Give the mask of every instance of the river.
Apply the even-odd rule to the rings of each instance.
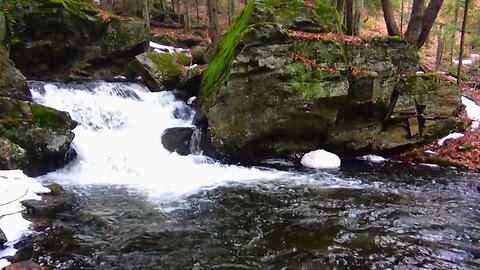
[[[302,168],[284,160],[271,160],[254,167],[226,165],[200,154],[185,156],[168,153],[162,146],[160,136],[166,128],[191,125],[194,111],[167,92],[152,93],[137,84],[95,82],[84,84],[65,84],[29,82],[35,101],[68,112],[79,124],[74,131],[76,135],[73,146],[79,155],[68,167],[38,178],[46,182],[60,182],[74,197],[76,208],[56,221],[55,228],[48,229],[34,260],[55,269],[480,269],[480,191],[478,187],[479,174],[464,172],[449,168],[405,164],[389,160],[379,164],[347,159],[339,170],[320,171]]]

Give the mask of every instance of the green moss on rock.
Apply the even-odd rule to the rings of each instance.
[[[48,0],[50,3],[55,4],[61,5],[70,13],[83,19],[91,20],[91,21],[95,20],[94,16],[99,15],[97,14],[101,11],[92,6],[92,4],[86,1],[76,0]]]
[[[208,98],[212,95],[215,95],[219,89],[219,85],[215,85],[225,77],[229,67],[235,55],[235,51],[241,49],[240,42],[243,36],[249,29],[249,21],[255,5],[255,0],[250,0],[234,23],[224,35],[218,47],[204,74],[200,88],[201,90],[200,94],[201,94],[203,98]]]
[[[146,42],[149,38],[149,33],[148,28],[142,20],[130,18],[125,19],[117,17],[112,17],[109,22],[107,30],[107,34],[104,39],[101,45],[102,53],[106,55],[109,55],[132,49],[134,47],[142,44]]]
[[[146,55],[146,57],[154,63],[161,73],[165,76],[171,77],[176,76],[180,76],[181,73],[180,68],[176,61],[176,58],[174,54],[167,53],[161,54],[153,52],[148,52],[144,54]]]

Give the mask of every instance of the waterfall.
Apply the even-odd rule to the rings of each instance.
[[[192,127],[194,111],[183,102],[176,100],[171,92],[150,92],[144,87],[138,84],[97,82],[82,84],[47,83],[31,81],[29,84],[35,101],[50,107],[69,112],[72,118],[80,124],[74,129],[75,137],[72,145],[78,155],[68,166],[42,177],[65,185],[89,185],[96,184],[129,186],[146,193],[152,197],[170,200],[196,192],[201,189],[210,188],[236,182],[261,182],[284,181],[291,182],[301,179],[331,185],[338,185],[339,181],[351,183],[325,173],[309,173],[305,178],[300,174],[269,169],[249,168],[222,164],[203,155],[199,147],[201,133],[198,129],[192,134],[192,155],[184,156],[169,152],[162,146],[161,136],[165,129],[173,127]]]

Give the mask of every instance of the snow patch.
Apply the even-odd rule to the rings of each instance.
[[[472,100],[466,97],[462,97],[461,99],[463,104],[465,105],[465,109],[467,113],[467,116],[473,121],[472,126],[473,129],[475,129],[479,127],[480,125],[480,106],[479,106]]]
[[[362,160],[369,161],[375,163],[381,163],[386,161],[386,159],[381,156],[370,154],[366,155],[357,158],[360,160]]]
[[[37,180],[29,177],[19,170],[7,170],[9,171],[0,170],[0,227],[4,233],[8,241],[5,244],[5,249],[0,250],[0,258],[7,256],[14,256],[16,251],[13,246],[19,239],[29,231],[30,222],[22,218],[21,212],[24,208],[19,202],[23,200],[34,199],[40,199],[39,193],[47,193],[51,191],[47,188],[43,187]],[[0,268],[10,264],[6,259],[0,259]]]
[[[163,45],[150,41],[149,46],[154,49],[155,52],[160,53],[171,53],[182,52],[186,52],[187,50],[180,48],[175,48],[177,47]]]
[[[336,154],[320,149],[305,154],[301,160],[301,164],[306,167],[317,169],[331,169],[340,167],[341,161],[339,157]]]
[[[464,136],[464,134],[460,133],[452,133],[444,137],[438,141],[438,145],[442,146],[447,140],[454,140],[460,138]]]

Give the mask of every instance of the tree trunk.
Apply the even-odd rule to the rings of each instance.
[[[401,3],[401,10],[400,25],[400,33],[404,34],[403,33],[403,32],[404,16],[404,0],[402,0]]]
[[[235,0],[228,0],[228,13],[229,25],[231,25],[234,19],[235,15]]]
[[[397,24],[393,15],[393,10],[392,5],[390,0],[381,0],[382,7],[386,24],[389,37],[390,36],[402,36],[402,35],[398,28]]]
[[[143,0],[142,3],[142,17],[144,18],[145,22],[148,27],[150,26],[150,13],[149,4],[149,0]]]
[[[197,23],[201,22],[200,21],[199,12],[199,4],[198,0],[195,0],[196,17]]]
[[[460,4],[460,0],[457,0],[456,3],[454,11],[454,19],[453,23],[454,27],[454,30],[451,36],[451,40],[450,55],[450,65],[453,65],[453,55],[454,51],[455,39],[457,31],[458,16]]]
[[[184,10],[184,31],[186,32],[190,30],[191,28],[190,17],[189,8],[190,10],[189,0],[184,0],[183,2],[185,3],[183,4]]]
[[[457,84],[460,85],[462,80],[461,77],[461,73],[464,48],[464,42],[466,26],[467,21],[469,4],[469,0],[465,0],[464,12],[463,17],[461,34],[460,45],[459,60],[457,74]]]
[[[346,19],[347,35],[353,35],[354,33],[354,25],[353,6],[353,1],[355,0],[346,0]]]
[[[436,63],[435,70],[438,71],[440,70],[441,66],[443,53],[444,43],[444,37],[445,39],[444,31],[444,27],[445,26],[441,25],[439,27],[439,34],[437,40],[438,41],[437,44],[436,59]]]
[[[337,0],[336,3],[336,8],[339,13],[341,17],[341,21],[345,20],[344,19],[344,4],[345,0]]]
[[[414,0],[413,2],[411,16],[405,35],[405,39],[411,44],[415,44],[416,45],[422,30],[422,24],[425,12],[425,5],[424,0]]]
[[[363,13],[364,7],[363,9],[364,1],[365,0],[357,0],[355,1],[354,12],[354,29],[353,33],[355,36],[359,36],[361,35],[362,27],[362,21]]]
[[[425,43],[427,40],[434,23],[437,16],[439,12],[444,0],[430,0],[430,1],[423,17],[423,20],[420,34],[419,35],[417,42],[416,41],[417,48],[421,48]]]
[[[214,46],[216,46],[218,43],[220,39],[220,30],[218,22],[218,0],[207,0],[207,6],[209,21],[209,35]]]

